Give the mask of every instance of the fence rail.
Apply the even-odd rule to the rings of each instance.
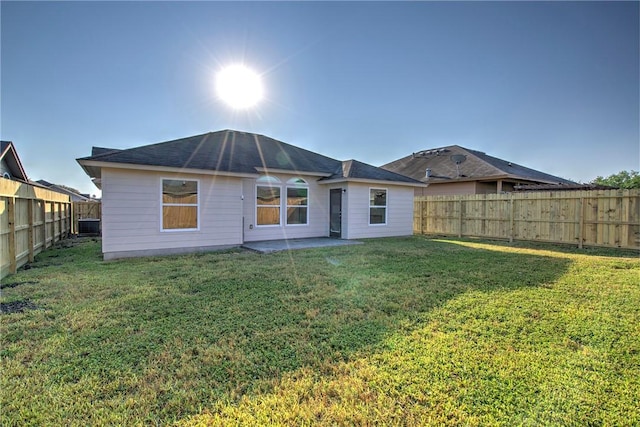
[[[58,241],[68,237],[71,232],[71,204],[69,196],[38,187],[6,179],[0,177],[0,278],[16,272],[19,267],[34,260],[34,256]]]
[[[455,196],[437,196],[417,197],[414,202],[414,234],[434,234],[505,239],[577,244],[580,249],[583,245],[640,249],[640,190],[603,190],[560,192],[542,192]]]

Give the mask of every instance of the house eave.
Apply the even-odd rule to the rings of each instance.
[[[243,178],[255,178],[259,174],[247,173],[240,173],[202,169],[183,168],[160,166],[120,163],[78,159],[78,162],[89,176],[95,180],[101,178],[101,168],[133,170],[172,173],[182,173],[206,175],[217,176],[225,176]]]
[[[269,174],[282,174],[299,175],[321,177],[328,177],[332,175],[332,173],[327,173],[315,171],[303,171],[295,170],[279,169],[260,167],[255,167],[255,170],[260,173]]]
[[[326,185],[330,185],[340,183],[360,183],[378,185],[393,185],[397,186],[420,187],[428,187],[428,183],[425,184],[416,182],[417,183],[404,182],[400,181],[378,180],[369,179],[351,178],[335,178],[337,179],[322,180],[318,181],[318,184]]]
[[[503,175],[499,175],[487,177],[477,180],[480,182],[492,181],[505,180],[509,180],[518,182],[531,183],[558,184],[558,181],[549,180],[543,179],[536,179],[524,177],[516,175],[508,174]]]
[[[483,182],[508,181],[512,181],[518,183],[534,183],[557,184],[559,183],[557,181],[538,179],[533,179],[515,175],[503,174],[505,175],[497,175],[477,177],[471,176],[451,178],[432,178],[424,183],[436,185],[437,184],[444,184],[468,182]]]

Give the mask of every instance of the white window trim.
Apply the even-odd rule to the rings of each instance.
[[[282,227],[283,222],[282,218],[283,214],[282,209],[282,186],[280,182],[276,185],[268,185],[271,183],[256,183],[255,188],[254,204],[255,206],[255,224],[256,228],[267,228]],[[280,190],[280,203],[277,207],[280,209],[279,216],[279,224],[258,224],[258,211],[260,208],[257,202],[258,191],[258,187],[279,188]],[[269,207],[273,208],[277,205],[264,205],[265,209]]]
[[[258,178],[254,187],[255,192],[254,201],[254,206],[255,224],[256,228],[292,227],[308,227],[310,220],[310,189],[307,180],[298,176],[291,178],[285,182],[276,176],[270,175],[263,175],[274,179],[274,182],[259,182]],[[258,211],[260,208],[257,202],[258,187],[278,188],[280,191],[280,204],[276,205],[280,209],[279,224],[258,224]],[[288,205],[287,188],[305,188],[307,191],[307,206],[295,205]],[[288,224],[287,219],[287,211],[289,207],[306,207],[306,223],[302,224]],[[300,179],[304,181],[304,184],[299,183],[295,184],[289,182],[294,179]],[[276,207],[275,205],[266,205],[263,207]]]
[[[284,202],[286,206],[284,211],[285,221],[285,225],[289,227],[298,227],[309,226],[310,194],[309,186],[305,180],[305,184],[287,185],[285,189],[285,197]],[[307,205],[288,205],[288,197],[287,190],[288,188],[300,189],[302,188],[307,190]],[[287,212],[289,207],[295,208],[306,207],[306,222],[303,224],[289,224]]]
[[[256,179],[256,184],[261,185],[259,184],[265,185],[276,184],[281,185],[282,183],[281,179],[273,175],[263,175]]]
[[[160,212],[159,221],[160,231],[164,233],[189,232],[199,231],[201,222],[200,202],[201,200],[201,187],[199,179],[183,177],[161,177],[159,183],[159,198]],[[165,204],[163,201],[163,180],[172,180],[195,181],[197,188],[197,202],[195,205],[197,210],[196,213],[197,217],[196,218],[197,228],[173,228],[165,229],[163,226],[163,208],[166,206],[194,206],[194,204],[177,204],[169,203]]]
[[[367,194],[368,208],[367,216],[368,220],[368,225],[373,227],[382,226],[386,226],[388,221],[389,197],[389,193],[388,188],[370,187],[369,186],[369,190]],[[370,201],[371,194],[371,190],[382,190],[386,192],[386,205],[382,206],[371,205],[371,199]],[[384,206],[385,212],[384,223],[377,223],[373,224],[370,222],[371,218],[371,208],[383,208]]]

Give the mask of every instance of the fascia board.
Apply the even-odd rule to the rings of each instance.
[[[364,179],[351,178],[347,179],[343,178],[334,179],[318,181],[318,184],[326,185],[340,183],[361,183],[366,184],[381,185],[381,184],[398,186],[421,187],[426,187],[430,184],[426,183],[412,183],[397,181],[376,180]]]
[[[136,170],[160,172],[196,174],[218,176],[226,176],[244,178],[255,178],[259,174],[244,173],[224,172],[212,170],[171,167],[147,165],[109,162],[104,162],[92,160],[85,160],[79,159],[78,162],[83,168],[87,167],[104,168],[117,169]]]
[[[279,169],[260,167],[255,167],[255,170],[260,173],[273,174],[279,174],[300,175],[309,176],[324,177],[328,177],[332,175],[332,173],[327,173],[315,171],[303,171],[291,170]]]

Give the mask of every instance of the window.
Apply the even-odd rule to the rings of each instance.
[[[198,229],[198,181],[190,180],[162,179],[162,230],[194,230]]]
[[[308,217],[309,195],[308,183],[303,179],[298,177],[289,179],[284,186],[278,178],[272,176],[264,175],[257,179],[256,192],[256,226],[280,226],[284,220],[286,225],[304,225],[308,224]],[[283,209],[286,215],[283,220],[282,213]]]
[[[370,189],[369,217],[369,225],[382,224],[386,224],[387,198],[387,189]]]
[[[308,190],[306,181],[300,178],[291,178],[287,183],[287,225],[303,225],[308,223]]]
[[[257,179],[256,196],[257,216],[256,223],[258,226],[279,225],[280,223],[281,189],[279,185],[275,186],[281,182],[277,178],[269,176],[264,176]]]

